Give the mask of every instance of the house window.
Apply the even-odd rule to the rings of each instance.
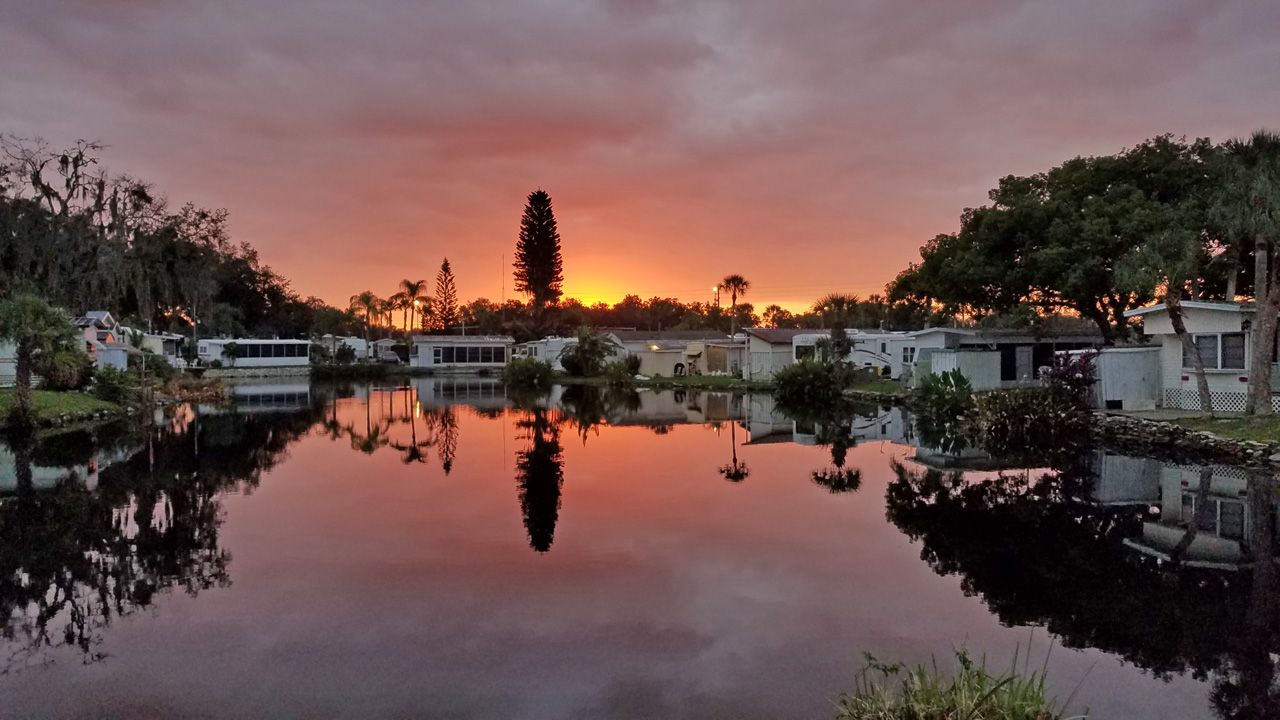
[[[1245,333],[1223,333],[1221,334],[1197,334],[1193,336],[1194,345],[1206,370],[1244,370],[1246,366]],[[1192,368],[1192,357],[1186,346],[1183,346],[1183,368]]]
[[[796,360],[812,359],[816,355],[816,346],[808,345],[806,346],[796,346],[794,355]]]
[[[905,364],[912,364],[914,361],[916,348],[912,346],[905,346],[902,351],[902,362]]]

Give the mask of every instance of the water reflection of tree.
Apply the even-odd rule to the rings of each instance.
[[[798,427],[811,429],[816,444],[829,448],[831,460],[831,466],[810,471],[810,480],[834,494],[856,491],[861,486],[862,474],[860,469],[846,467],[848,450],[857,444],[853,434],[853,424],[857,418],[876,418],[881,411],[878,407],[841,398],[825,404],[801,409],[783,408],[787,415],[796,421]]]
[[[516,477],[522,514],[531,549],[540,552],[547,552],[552,544],[558,517],[563,479],[563,462],[558,421],[546,409],[532,409],[516,425],[527,433],[528,447],[516,453]]]
[[[606,387],[579,385],[572,385],[565,388],[561,396],[561,405],[585,445],[589,433],[598,433],[599,427],[611,421],[618,421],[625,413],[637,410],[640,405],[639,395],[633,388]]]
[[[730,421],[731,438],[730,442],[731,446],[731,461],[727,464],[720,467],[719,472],[725,479],[734,482],[742,482],[750,475],[750,471],[746,464],[738,459],[737,454],[737,450],[738,444],[736,440],[736,432],[737,422]]]
[[[459,424],[456,409],[450,405],[427,410],[424,414],[425,423],[431,434],[432,442],[436,447],[445,476],[451,473],[456,457],[459,435]]]
[[[152,605],[157,595],[176,588],[190,594],[230,583],[228,553],[219,546],[220,494],[230,489],[255,487],[262,472],[277,463],[288,446],[311,427],[318,414],[207,417],[169,431],[161,429],[111,440],[137,449],[128,459],[100,470],[96,490],[88,490],[72,470],[59,484],[43,490],[32,486],[34,458],[63,454],[71,444],[60,438],[49,443],[23,438],[12,440],[18,485],[14,493],[0,499],[0,615],[3,619],[4,674],[48,659],[60,647],[75,648],[86,663],[104,658],[102,632],[115,619]],[[94,449],[94,436],[82,432],[76,438]]]
[[[888,518],[921,545],[921,556],[938,574],[959,574],[965,594],[980,596],[1005,625],[1043,625],[1069,647],[1093,647],[1109,652],[1163,677],[1187,671],[1200,678],[1214,677],[1212,702],[1221,718],[1280,718],[1280,694],[1273,654],[1280,650],[1276,586],[1274,484],[1270,478],[1251,479],[1247,489],[1255,520],[1250,541],[1253,567],[1229,573],[1160,562],[1125,547],[1124,539],[1140,534],[1148,508],[1102,506],[1090,501],[1091,478],[1075,473],[1006,474],[979,481],[967,481],[958,473],[913,470],[894,462],[896,477],[887,490]]]

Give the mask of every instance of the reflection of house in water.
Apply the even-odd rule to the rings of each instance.
[[[95,446],[87,459],[81,462],[52,465],[42,464],[38,460],[31,463],[31,478],[33,488],[37,490],[51,489],[72,478],[90,490],[96,489],[101,471],[113,465],[125,462],[142,450],[141,446],[127,446],[99,447]],[[18,489],[18,470],[16,453],[7,445],[0,443],[0,495],[12,493]],[[86,436],[83,442],[94,446],[93,440]]]
[[[1253,561],[1249,540],[1254,523],[1258,522],[1247,503],[1249,476],[1243,469],[1213,465],[1207,474],[1209,486],[1201,488],[1201,468],[1104,455],[1100,464],[1096,494],[1099,502],[1114,504],[1122,502],[1148,504],[1152,509],[1153,519],[1142,522],[1141,535],[1126,539],[1125,544],[1136,551],[1166,561],[1176,560],[1187,566],[1223,569],[1237,569]],[[1275,493],[1270,491],[1267,507],[1274,517],[1276,510]]]
[[[743,403],[746,427],[749,433],[748,445],[795,442],[799,444],[815,445],[821,429],[817,422],[796,420],[779,408],[771,394],[754,394],[746,397]],[[886,407],[866,406],[866,413],[851,413],[847,419],[849,424],[848,437],[855,443],[886,441],[901,444],[907,444],[913,436],[910,416],[905,408],[896,406]]]
[[[482,410],[501,410],[509,405],[506,387],[500,379],[474,376],[455,376],[453,377],[420,377],[412,379],[412,384],[419,402],[426,408],[440,408],[452,405],[465,405]]]
[[[232,408],[202,405],[199,409],[201,415],[213,415],[229,412],[295,412],[308,409],[311,403],[310,386],[308,382],[292,382],[231,384],[228,389]]]
[[[638,392],[638,406],[620,409],[615,417],[610,419],[610,425],[632,425],[659,426],[689,424],[701,424],[742,420],[744,401],[742,396],[723,392],[674,390],[670,392]]]

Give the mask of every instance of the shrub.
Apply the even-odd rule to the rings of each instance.
[[[958,369],[947,372],[927,375],[921,381],[919,386],[913,394],[913,403],[920,414],[938,423],[947,423],[962,417],[974,407],[973,391],[971,383]]]
[[[91,358],[79,348],[67,347],[40,356],[35,363],[35,372],[41,376],[43,389],[59,391],[79,390],[83,388],[93,379],[93,364]]]
[[[1082,353],[1075,355],[1056,355],[1053,364],[1044,370],[1041,377],[1046,386],[1066,402],[1075,406],[1082,410],[1088,409],[1091,405],[1092,392],[1097,379],[1094,361],[1097,353]]]
[[[176,376],[177,372],[162,356],[149,351],[143,351],[142,353],[130,356],[128,362],[131,369],[136,373],[141,365],[145,363],[145,373],[148,377],[163,381],[169,380]]]
[[[842,396],[842,387],[832,379],[829,367],[823,363],[809,358],[792,364],[781,369],[774,376],[775,396],[781,404],[795,408],[802,408],[808,406],[829,404]]]
[[[333,356],[328,347],[322,344],[314,343],[309,346],[309,359],[314,364],[329,364],[333,362]]]
[[[593,377],[600,375],[610,357],[620,352],[622,348],[608,336],[585,327],[579,330],[576,336],[576,342],[563,348],[560,354],[560,362],[570,376]]]
[[[353,364],[356,360],[356,353],[354,348],[345,344],[340,344],[333,354],[333,362],[339,365],[348,365]]]
[[[634,382],[634,377],[635,373],[630,368],[630,363],[626,360],[621,360],[608,363],[604,368],[602,374],[610,386],[619,387],[624,387],[631,386]],[[629,356],[629,359],[636,356]]]
[[[627,355],[622,361],[629,376],[633,377],[640,373],[641,365],[641,358],[637,355]]]
[[[982,395],[976,404],[974,426],[983,448],[995,457],[1052,463],[1052,455],[1065,453],[1068,458],[1077,455],[1080,443],[1089,440],[1091,415],[1071,400],[1050,388],[1019,388]]]
[[[135,379],[126,372],[110,367],[101,367],[94,373],[92,391],[93,395],[104,401],[121,404],[130,399],[137,388]]]
[[[1017,720],[1058,720],[1065,717],[1066,705],[1047,695],[1045,670],[1031,669],[1028,658],[1020,664],[1017,652],[1010,668],[1002,672],[989,671],[984,658],[975,663],[962,648],[954,653],[958,671],[948,678],[936,662],[911,668],[899,663],[881,663],[868,654],[866,667],[858,674],[854,690],[837,699],[837,720],[885,720],[889,719],[942,720],[953,718]]]
[[[533,358],[519,358],[510,361],[506,366],[503,373],[503,379],[507,384],[518,388],[530,390],[545,390],[551,388],[552,378],[552,369],[549,363]]]

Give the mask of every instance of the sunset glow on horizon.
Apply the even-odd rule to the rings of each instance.
[[[514,298],[510,265],[525,195],[541,186],[552,196],[563,244],[565,297],[613,303],[630,294],[713,302],[712,285],[730,272],[752,281],[744,302],[801,311],[826,292],[879,293],[933,235],[956,230],[962,209],[982,203],[1001,175],[1039,171],[1072,156],[1114,152],[1160,133],[1227,139],[1280,114],[1270,67],[1280,66],[1280,8],[1149,2],[1079,6],[1028,2],[912,5],[884,2],[791,7],[770,3],[556,2],[479,6],[385,0],[371,3],[232,3],[235,9],[194,2],[6,2],[0,34],[0,130],[64,144],[78,138],[100,139],[108,167],[154,182],[176,203],[228,208],[233,240],[248,242],[298,291],[343,307],[360,290],[390,295],[402,278],[432,280],[444,256],[451,259],[461,300]]]

